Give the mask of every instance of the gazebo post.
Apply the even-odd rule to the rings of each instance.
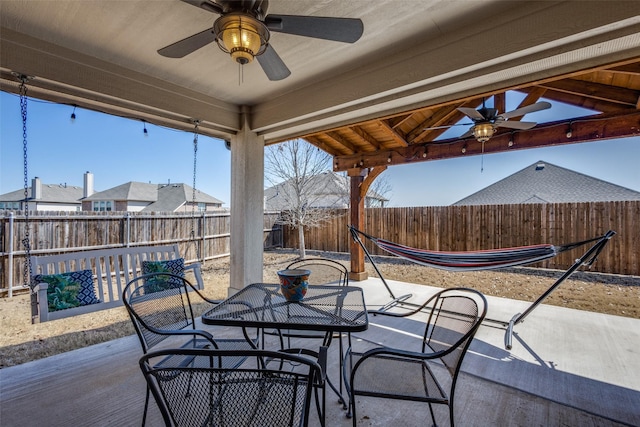
[[[386,165],[372,168],[353,168],[348,170],[348,176],[350,176],[350,224],[358,229],[364,229],[365,211],[365,201],[368,190],[372,183],[380,174],[386,170]],[[351,269],[349,275],[350,280],[360,281],[368,279],[368,275],[365,271],[364,265],[365,259],[364,251],[357,242],[351,239],[350,244],[350,251]]]

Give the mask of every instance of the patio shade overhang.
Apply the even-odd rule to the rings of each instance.
[[[463,117],[455,108],[459,106],[478,107],[483,97],[496,95],[498,104],[507,90],[519,90],[527,94],[524,104],[534,103],[539,97],[587,107],[612,119],[605,122],[625,123],[609,137],[630,136],[639,132],[626,126],[639,120],[628,112],[638,112],[640,19],[635,1],[593,2],[550,1],[531,2],[485,0],[476,2],[352,2],[271,2],[269,13],[352,17],[364,20],[364,36],[354,45],[274,33],[271,42],[292,72],[286,80],[270,82],[256,63],[243,67],[241,82],[238,66],[212,43],[181,59],[164,58],[156,52],[160,47],[212,25],[215,15],[178,0],[117,2],[38,1],[26,2],[9,0],[0,3],[0,83],[3,91],[17,92],[16,73],[35,77],[28,84],[32,96],[191,131],[193,118],[199,119],[201,133],[226,139],[238,132],[248,110],[251,129],[264,138],[266,145],[301,136],[336,157],[335,170],[345,170],[362,159],[360,166],[406,163],[408,158],[433,160],[462,154],[459,146],[448,144],[446,149],[428,146],[443,130],[424,131],[428,128],[452,124]],[[512,147],[524,148],[553,143],[572,143],[593,138],[593,125],[568,141],[537,129],[517,134],[523,140]],[[507,137],[498,133],[484,152],[507,150]],[[477,145],[470,144],[466,154],[472,154]]]

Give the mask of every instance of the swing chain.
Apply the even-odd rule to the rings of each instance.
[[[28,198],[29,194],[28,177],[28,158],[27,129],[27,89],[26,85],[27,77],[22,75],[19,78],[21,82],[19,89],[20,104],[22,121],[23,141],[23,156],[24,178],[24,200],[25,222],[25,228],[24,237],[22,243],[25,249],[25,264],[23,278],[23,283],[26,288],[28,285],[33,293],[34,286],[31,282],[32,273],[30,235],[29,224],[29,213]]]
[[[194,149],[193,164],[193,174],[192,197],[192,211],[191,234],[191,238],[193,242],[195,239],[195,221],[196,193],[196,187],[197,165],[198,136],[198,127],[200,122],[197,118],[193,120],[194,126],[194,134],[193,145]]]

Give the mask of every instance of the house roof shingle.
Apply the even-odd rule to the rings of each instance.
[[[557,203],[611,201],[640,200],[640,192],[614,184],[540,160],[533,164],[491,185],[452,204],[456,206],[469,205],[491,205],[537,203]]]
[[[172,212],[193,199],[193,188],[185,184],[180,183],[176,184],[156,184],[136,182],[129,182],[101,192],[95,193],[83,200],[89,201],[108,200],[145,202],[149,203],[142,211],[159,211]],[[196,203],[217,204],[223,205],[222,201],[199,190],[196,190],[195,198]]]
[[[308,192],[307,201],[312,207],[319,208],[344,208],[349,206],[350,200],[350,183],[349,178],[340,174],[330,171],[325,172],[311,177],[305,187]],[[286,193],[294,194],[293,187],[293,178],[264,190],[265,204],[265,210],[276,210],[281,209],[283,205],[287,204],[286,200],[287,198],[282,195]],[[373,191],[366,198],[387,202],[389,200]]]
[[[80,200],[83,196],[83,188],[75,186],[68,186],[60,184],[41,184],[41,197],[35,201],[32,197],[32,188],[28,186],[28,200],[47,203],[72,204],[76,204],[80,205],[81,201]],[[24,190],[16,190],[11,192],[0,195],[0,200],[7,202],[18,202],[24,200]]]

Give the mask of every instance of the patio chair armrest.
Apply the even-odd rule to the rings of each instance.
[[[212,334],[206,331],[198,329],[178,329],[174,330],[164,329],[160,329],[148,326],[145,326],[150,330],[155,333],[161,335],[173,336],[188,335],[194,335],[202,337],[213,344],[214,348],[219,348]]]
[[[427,306],[429,305],[436,296],[436,295],[430,297],[427,301],[413,309],[409,311],[401,313],[387,311],[390,307],[388,304],[376,310],[367,310],[367,313],[374,316],[380,315],[394,317],[398,318],[407,317],[411,316],[420,312]]]
[[[450,351],[449,350],[428,353],[417,351],[419,352],[387,347],[377,347],[368,350],[363,353],[354,353],[350,347],[347,351],[347,355],[358,354],[360,360],[371,357],[383,355],[400,357],[410,359],[421,360],[439,359]]]
[[[215,305],[219,304],[222,300],[214,300],[209,298],[202,294],[202,293],[198,287],[194,286],[191,282],[187,281],[185,281],[186,286],[190,287],[190,291],[192,291],[196,293],[200,299],[210,304]],[[196,270],[198,272],[195,276],[199,276],[200,272],[199,274],[199,269],[194,270],[194,275]],[[186,269],[188,267],[185,267],[185,271]]]

